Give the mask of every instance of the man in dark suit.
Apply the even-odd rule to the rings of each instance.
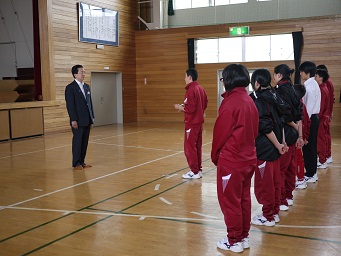
[[[90,132],[90,128],[94,121],[94,116],[92,103],[90,89],[89,85],[83,82],[85,77],[85,71],[82,65],[76,65],[72,67],[72,74],[75,79],[73,82],[66,86],[65,93],[65,97],[67,110],[70,118],[70,123],[72,130],[73,135],[72,144],[72,152],[73,156],[72,165],[75,170],[83,170],[83,168],[93,167],[84,162],[86,154],[88,143],[89,136]]]

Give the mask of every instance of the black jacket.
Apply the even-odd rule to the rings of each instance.
[[[302,120],[302,107],[299,94],[297,93],[292,84],[290,81],[280,81],[278,84],[276,92],[290,107],[290,111],[286,113],[283,117],[285,123],[284,127],[285,135],[285,140],[287,144],[287,145],[291,145],[295,144],[297,140],[299,135],[297,130],[291,126],[290,126],[286,124],[292,121],[296,123],[301,120]]]
[[[271,141],[265,135],[273,131],[280,144],[283,140],[283,128],[284,122],[283,117],[290,109],[287,103],[281,99],[273,88],[268,88],[266,89],[259,90],[250,95],[254,100],[258,110],[259,116],[259,132],[256,141],[257,158],[261,160],[268,161],[273,161],[279,158],[280,154],[277,149]]]
[[[94,116],[92,103],[89,85],[85,84],[85,82],[83,86],[86,97],[85,97],[76,81],[74,81],[65,87],[65,97],[67,110],[70,118],[70,125],[72,121],[77,121],[79,126],[87,126],[93,124],[94,120]]]

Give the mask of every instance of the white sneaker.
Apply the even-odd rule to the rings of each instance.
[[[286,199],[289,206],[292,206],[293,204],[293,199]]]
[[[250,246],[249,237],[247,237],[242,240],[243,249],[247,249],[251,247]]]
[[[313,176],[314,177],[309,177],[305,176],[305,178],[304,178],[306,183],[315,183],[316,181],[315,177]]]
[[[200,179],[201,177],[199,173],[195,174],[191,171],[187,172],[187,173],[182,175],[182,178],[187,179]]]
[[[321,166],[322,165],[318,160],[317,163],[317,167]]]
[[[263,225],[271,227],[271,226],[275,226],[275,222],[274,220],[270,221],[269,221],[262,215],[258,215],[256,216],[251,219],[251,223],[257,225]]]
[[[298,180],[297,179],[295,187],[298,189],[303,189],[307,188],[307,185],[305,179],[301,180],[302,181]]]
[[[320,163],[321,164],[316,167],[319,169],[326,169],[328,167],[327,160],[326,162],[322,164]]]
[[[288,206],[284,205],[280,205],[280,210],[282,211],[286,211],[290,208]]]
[[[274,217],[275,223],[281,222],[280,221],[280,219],[278,214],[275,214]]]
[[[318,180],[318,176],[316,172],[313,177],[314,177],[317,182]]]
[[[333,160],[332,156],[331,156],[327,158],[326,162],[327,164],[331,164],[333,161]]]
[[[227,239],[228,238],[225,238],[217,242],[217,247],[223,250],[225,250],[229,251],[229,250],[233,252],[243,252],[243,247],[242,242],[238,242],[233,244],[234,245],[230,245]]]
[[[201,170],[197,173],[201,176],[199,177],[202,178],[203,174],[202,176],[202,171]]]

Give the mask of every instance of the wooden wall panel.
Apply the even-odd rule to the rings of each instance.
[[[314,18],[240,24],[230,24],[207,26],[144,31],[137,31],[135,40],[136,44],[136,77],[137,99],[137,111],[138,121],[158,121],[183,122],[183,114],[179,113],[173,108],[173,103],[182,103],[185,91],[185,72],[188,66],[187,61],[187,38],[228,37],[228,30],[229,26],[250,25],[250,35],[272,34],[296,31],[303,31],[304,43],[302,61],[309,60],[313,61],[317,64],[324,64],[328,67],[331,78],[334,83],[337,101],[334,105],[334,116],[331,129],[334,136],[341,136],[341,111],[338,99],[340,94],[341,82],[340,64],[341,58],[341,16]],[[217,81],[217,71],[224,68],[228,63],[221,63],[217,64],[204,64],[196,65],[199,75],[198,82],[203,85],[207,92],[209,100],[209,104],[206,113],[206,122],[214,122],[217,115],[218,88]],[[277,64],[285,63],[294,68],[293,60],[282,62],[253,62],[245,63],[246,68],[252,69],[264,67],[272,71]]]
[[[80,1],[72,0],[42,0],[42,2],[51,8],[46,8],[45,20],[50,21],[49,26],[45,30],[49,31],[49,36],[44,34],[41,35],[43,41],[48,40],[48,46],[52,52],[53,67],[48,67],[42,66],[43,74],[48,74],[54,78],[54,83],[45,82],[42,89],[49,92],[46,100],[56,100],[61,102],[60,106],[48,107],[44,108],[44,117],[45,133],[69,130],[69,120],[65,105],[64,94],[65,86],[73,80],[71,69],[72,65],[81,64],[88,71],[85,80],[85,82],[90,84],[90,71],[103,71],[105,66],[110,67],[110,71],[115,71],[122,72],[123,94],[123,122],[132,122],[137,120],[136,103],[136,93],[135,32],[138,26],[137,16],[138,14],[138,5],[137,1],[131,0],[126,1],[112,0],[99,0],[91,3],[93,5],[119,11],[119,40],[120,44],[118,47],[110,46],[105,46],[104,50],[96,49],[96,44],[80,42],[78,40],[78,14],[77,3]],[[42,59],[47,59],[47,56],[41,55]]]
[[[7,110],[0,110],[0,121],[1,119],[0,126],[0,141],[3,140],[9,140],[10,138],[10,132],[9,115],[9,111]]]
[[[10,121],[11,137],[12,139],[31,136],[40,135],[44,134],[43,107],[38,107],[36,108],[14,109],[10,109]]]

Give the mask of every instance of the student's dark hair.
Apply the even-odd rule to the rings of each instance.
[[[301,99],[306,93],[306,89],[304,85],[300,84],[295,84],[293,85],[295,90],[298,94],[300,97]]]
[[[188,69],[186,72],[187,76],[191,76],[193,81],[196,81],[198,78],[198,73],[196,69],[192,68]]]
[[[281,64],[277,66],[274,69],[274,73],[276,74],[280,74],[282,75],[282,79],[280,80],[289,80],[291,83],[291,76],[294,72],[294,69],[290,69],[286,64]]]
[[[240,64],[231,64],[224,68],[224,69],[222,73],[224,85],[226,91],[230,91],[236,87],[247,87],[250,83],[250,78],[249,73],[245,66],[244,66]]]
[[[314,77],[316,72],[316,67],[315,63],[314,63],[310,61],[306,61],[300,64],[299,68],[300,73],[302,71],[305,73],[310,75],[310,77]]]
[[[269,71],[270,70],[265,69],[261,68],[263,69],[256,69],[253,73],[251,77],[251,83],[253,90],[255,90],[256,92],[255,86],[256,80],[260,85],[260,87],[266,87],[271,86],[271,75]]]
[[[317,69],[316,72],[317,75],[321,77],[322,77],[322,79],[323,83],[327,81],[329,77],[328,71],[325,69]]]
[[[73,66],[71,70],[73,76],[75,79],[75,75],[73,74],[78,74],[78,70],[79,68],[83,68],[83,66],[78,64],[78,65]]]
[[[323,64],[319,65],[315,68],[318,69],[325,69],[328,73],[328,71],[327,67]]]

